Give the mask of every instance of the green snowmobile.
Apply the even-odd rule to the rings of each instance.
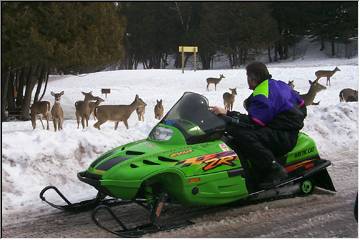
[[[321,159],[318,152],[314,141],[304,133],[300,133],[296,145],[293,150],[284,156],[278,156],[279,163],[283,165],[288,173],[288,179],[269,189],[260,189],[252,177],[251,161],[242,157],[240,152],[231,137],[225,131],[225,122],[209,110],[208,101],[204,96],[196,93],[186,92],[159,123],[154,127],[146,139],[123,145],[109,151],[100,156],[91,164],[87,170],[78,173],[78,178],[82,181],[93,186],[98,190],[97,198],[72,204],[55,186],[47,186],[40,194],[41,199],[56,208],[72,211],[78,211],[94,208],[93,219],[97,225],[111,232],[121,236],[135,236],[165,229],[157,224],[163,206],[165,202],[179,203],[185,206],[213,206],[225,204],[245,199],[249,200],[267,198],[290,193],[310,194],[315,186],[331,191],[336,191],[326,168],[331,164],[328,160]],[[145,225],[130,229],[125,226],[115,214],[111,211],[110,206],[129,202],[136,202],[150,211],[150,224]],[[97,214],[100,210],[107,210],[121,226],[123,230],[111,230],[105,227],[98,221]],[[63,206],[57,205],[46,200],[43,194],[49,189],[55,190],[67,204]]]

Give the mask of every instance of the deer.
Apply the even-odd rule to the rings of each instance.
[[[64,91],[63,91],[59,93],[55,93],[51,91],[51,95],[54,96],[55,100],[55,101],[51,110],[51,114],[53,119],[53,123],[55,132],[58,130],[62,130],[63,129],[62,127],[64,119],[64,115],[63,110],[60,104],[61,97],[64,93]]]
[[[43,129],[45,129],[42,119],[43,118],[45,118],[47,121],[47,130],[49,130],[49,126],[50,108],[50,102],[48,101],[37,101],[39,102],[34,102],[30,108],[30,111],[32,126],[34,130],[36,127],[36,116],[39,114],[41,114],[40,118],[39,118],[42,125]]]
[[[348,88],[344,88],[346,89],[341,90],[339,94],[340,102],[357,102],[358,100],[358,92],[359,91]]]
[[[305,106],[314,105],[319,105],[320,101],[316,103],[314,102],[313,102],[317,93],[321,91],[326,89],[327,88],[319,83],[318,84],[318,79],[313,81],[309,80],[310,87],[307,93],[305,94],[300,94],[300,96],[304,101]]]
[[[139,106],[144,104],[144,102],[140,99],[138,95],[136,95],[134,101],[129,105],[101,105],[95,108],[94,113],[97,118],[97,122],[93,125],[94,127],[99,129],[100,131],[100,126],[107,121],[114,121],[115,123],[115,128],[113,129],[117,130],[118,124],[120,121],[124,122],[125,127],[129,130],[128,121],[128,120],[130,116]]]
[[[209,88],[208,88],[210,84],[214,84],[215,86],[215,92],[216,90],[216,85],[223,79],[221,78],[225,78],[226,77],[222,74],[221,73],[219,78],[210,77],[206,79],[207,83],[207,89],[209,92]]]
[[[341,71],[337,66],[335,69],[331,71],[332,70],[319,70],[315,72],[315,74],[317,78],[316,80],[321,79],[319,78],[325,77],[327,78],[326,85],[327,86],[329,85],[330,87],[330,78],[336,73],[334,72]]]
[[[162,104],[162,99],[158,100],[157,101],[156,99],[157,103],[154,108],[155,119],[156,119],[160,120],[163,116],[164,112],[164,108]]]
[[[141,121],[145,122],[144,121],[145,108],[147,105],[140,97],[140,100],[144,103],[140,105],[136,108],[136,112],[138,116],[138,120]]]
[[[237,95],[236,88],[229,88],[229,89],[231,92],[232,93],[226,92],[223,94],[224,106],[226,110],[228,110],[232,111],[234,102],[235,100],[235,96]]]
[[[94,111],[95,107],[99,106],[101,102],[105,102],[104,101],[103,99],[99,97],[95,97],[96,99],[96,101],[94,102],[89,102],[90,111],[90,115],[89,116],[92,114],[93,114],[94,117],[94,120],[96,120],[96,118],[94,114],[93,113],[94,113]]]
[[[294,90],[295,86],[294,84],[294,80],[289,80],[287,84]]]
[[[80,119],[81,117],[81,123],[84,130],[85,126],[88,127],[88,121],[91,113],[90,104],[89,104],[91,100],[97,100],[97,98],[96,97],[92,95],[92,91],[91,91],[87,93],[86,92],[82,92],[83,95],[85,96],[83,101],[76,101],[75,103],[75,107],[76,111],[75,113],[77,121],[77,127],[79,130]]]

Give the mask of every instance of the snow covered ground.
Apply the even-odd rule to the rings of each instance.
[[[154,117],[154,108],[157,99],[163,99],[165,111],[169,110],[185,91],[193,91],[204,95],[209,99],[210,105],[223,105],[222,94],[230,88],[238,88],[234,109],[244,113],[242,102],[251,92],[247,86],[245,70],[243,68],[228,70],[202,70],[196,71],[186,70],[183,75],[180,70],[124,70],[92,73],[80,76],[65,76],[49,82],[47,93],[44,98],[53,104],[54,100],[50,93],[64,91],[61,102],[66,118],[62,131],[54,133],[52,122],[50,122],[50,131],[43,130],[38,120],[37,129],[33,130],[30,122],[2,122],[2,211],[4,223],[9,225],[20,211],[32,216],[49,211],[55,211],[39,200],[39,192],[45,185],[55,185],[74,201],[91,197],[96,193],[91,187],[77,180],[76,173],[87,168],[98,155],[119,145],[145,138],[158,121]],[[315,139],[321,154],[335,165],[341,162],[341,158],[335,157],[353,151],[353,161],[357,164],[358,138],[358,103],[339,103],[339,91],[344,88],[358,89],[359,76],[358,58],[348,59],[337,59],[308,54],[296,61],[268,64],[269,70],[274,79],[286,81],[295,80],[295,89],[302,93],[306,93],[310,85],[307,80],[315,80],[315,70],[333,70],[336,66],[342,70],[335,73],[331,80],[331,86],[319,94],[314,101],[320,101],[320,105],[308,107],[308,114],[303,131]],[[113,122],[103,124],[100,131],[91,126],[96,122],[91,118],[87,129],[77,129],[74,102],[83,99],[82,91],[92,91],[94,95],[101,96],[101,88],[111,88],[111,92],[103,104],[130,104],[137,93],[147,104],[144,122],[139,122],[135,112],[130,116],[128,129],[121,123],[115,132]],[[219,83],[216,92],[212,84],[209,91],[206,90],[206,77],[219,77],[219,74],[224,74],[226,78]],[[322,78],[319,82],[325,85],[326,79]]]

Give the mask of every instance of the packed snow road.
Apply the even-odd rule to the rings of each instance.
[[[289,238],[294,237],[304,238],[311,237],[339,237],[354,238],[358,237],[358,227],[354,217],[353,209],[357,190],[357,149],[353,149],[332,157],[342,158],[328,169],[337,190],[336,194],[316,189],[311,196],[288,198],[242,206],[225,206],[207,209],[197,208],[185,208],[177,205],[167,206],[167,210],[164,215],[164,219],[189,219],[196,224],[187,227],[165,232],[145,235],[145,237],[266,237],[276,238],[283,237]],[[31,237],[35,238],[44,237],[50,238],[57,237],[79,237],[84,238],[93,237],[102,238],[115,236],[98,228],[91,220],[91,211],[77,214],[64,213],[54,209],[51,213],[41,214],[34,218],[28,218],[29,215],[18,215],[17,219],[13,219],[12,224],[4,225],[2,229],[3,237]],[[115,211],[131,228],[133,224],[146,223],[147,215],[141,207],[131,203],[131,205],[115,207]],[[104,216],[100,218],[108,225],[114,224],[108,217]]]
[[[349,164],[349,159],[343,158],[344,162],[342,166],[334,166],[330,168],[330,175],[342,176],[334,179],[335,186],[342,186],[336,194],[316,190],[311,196],[284,199],[243,206],[221,207],[214,209],[207,209],[185,208],[177,206],[167,206],[165,217],[187,218],[196,223],[187,227],[165,232],[145,235],[145,237],[245,237],[268,237],[275,238],[284,237],[288,238],[293,237],[305,238],[310,237],[339,237],[354,238],[358,237],[357,224],[354,218],[353,210],[356,193],[357,175],[357,164]],[[33,219],[27,219],[26,215],[18,217],[18,222],[10,225],[5,225],[2,229],[3,237],[31,237],[35,238],[42,237],[79,237],[84,238],[93,237],[102,238],[115,236],[98,228],[92,221],[90,217],[91,212],[76,214],[65,213],[54,210],[51,214],[41,215]],[[142,208],[134,205],[123,207],[116,207],[116,213],[120,215],[127,224],[145,223],[147,217]],[[108,219],[102,218],[106,224],[113,223]]]

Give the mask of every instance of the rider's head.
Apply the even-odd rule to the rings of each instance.
[[[246,66],[247,74],[247,82],[248,80],[249,89],[254,90],[258,84],[259,85],[262,82],[272,77],[269,73],[267,68],[266,65],[260,62],[253,62]]]

